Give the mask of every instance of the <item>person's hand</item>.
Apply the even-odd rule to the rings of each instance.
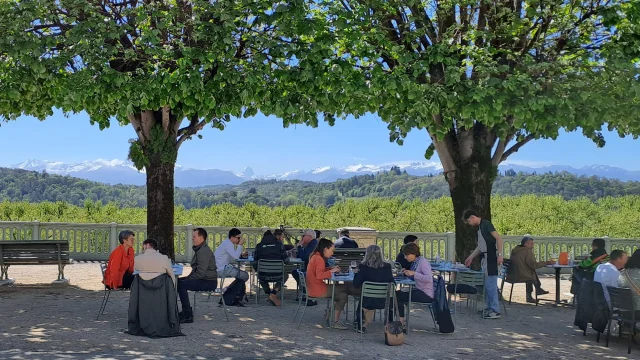
[[[503,256],[498,256],[497,260],[497,264],[500,265],[504,264],[503,263]]]
[[[243,246],[245,242],[244,238],[240,238],[238,244],[242,246],[242,244]]]
[[[340,271],[340,268],[336,266],[331,268],[330,267],[330,272],[335,273]]]
[[[415,275],[415,271],[410,270],[406,270],[406,269],[402,272],[407,276],[413,276]]]
[[[472,257],[468,257],[465,261],[465,265],[468,269],[470,267],[473,260],[473,258]]]
[[[545,263],[548,265],[554,265],[556,262],[557,261],[549,260]]]

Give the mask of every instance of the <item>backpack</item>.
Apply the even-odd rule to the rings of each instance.
[[[226,306],[243,306],[243,300],[248,301],[246,298],[246,290],[245,281],[240,279],[235,279],[229,286],[223,294],[222,296],[224,300]],[[222,303],[222,299],[219,302],[220,306]]]
[[[444,279],[439,275],[434,281],[435,288],[434,291],[434,300],[432,307],[437,324],[441,333],[450,333],[454,332],[455,328],[451,317],[451,313],[448,304]]]

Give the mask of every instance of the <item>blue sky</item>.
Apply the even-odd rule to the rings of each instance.
[[[344,121],[338,121],[332,128],[323,122],[315,129],[300,125],[283,128],[281,119],[259,116],[253,118],[232,120],[223,132],[207,127],[201,132],[203,139],[194,139],[184,143],[179,152],[178,163],[186,167],[201,168],[213,168],[238,171],[250,166],[257,174],[268,174],[298,169],[307,170],[323,166],[343,166],[355,164],[377,164],[405,161],[424,161],[423,155],[428,143],[428,137],[425,131],[412,131],[402,146],[389,142],[386,124],[373,115]],[[15,164],[30,159],[61,161],[66,163],[100,159],[126,159],[128,151],[128,139],[136,137],[131,125],[121,126],[114,122],[110,128],[103,131],[89,123],[88,116],[83,114],[64,117],[59,111],[53,116],[42,122],[30,117],[23,117],[0,126],[0,143],[4,154],[0,158],[0,166]],[[608,144],[602,149],[598,149],[594,144],[579,133],[562,134],[556,141],[542,140],[530,143],[509,159],[523,165],[534,165],[559,164],[577,167],[596,164],[615,166],[631,170],[640,170],[640,141],[629,137],[621,139],[614,133],[604,133]]]

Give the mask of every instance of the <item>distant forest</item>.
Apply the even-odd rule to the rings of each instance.
[[[389,171],[371,175],[356,176],[329,183],[318,183],[294,180],[290,181],[264,180],[246,182],[236,186],[214,186],[199,188],[176,188],[175,203],[188,209],[208,207],[215,204],[228,203],[241,206],[250,203],[269,206],[305,205],[314,207],[329,206],[348,199],[371,198],[398,198],[404,200],[431,200],[450,195],[443,176],[412,176],[395,167]],[[88,200],[115,204],[121,207],[146,207],[146,187],[127,185],[109,185],[67,176],[53,175],[47,173],[4,168],[0,168],[0,201],[53,202],[59,201],[81,206]],[[605,178],[578,176],[568,173],[525,174],[509,170],[497,176],[493,188],[493,194],[511,196],[530,194],[560,196],[566,200],[586,198],[594,201],[604,197],[618,197],[628,195],[640,195],[640,182],[626,182]]]

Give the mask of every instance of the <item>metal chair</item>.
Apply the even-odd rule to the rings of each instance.
[[[509,303],[511,306],[512,299],[512,295],[515,284],[525,284],[530,283],[533,287],[533,282],[527,281],[513,281],[507,280],[508,269],[511,265],[511,261],[508,259],[504,259],[502,269],[499,276],[502,281],[500,292],[502,295],[505,282],[511,284],[511,288],[510,292]],[[535,298],[535,305],[538,306],[538,296],[537,291],[534,290]],[[506,314],[506,309],[505,312]]]
[[[207,301],[208,303],[210,299],[212,294],[220,295],[220,299],[225,316],[227,322],[229,321],[226,306],[226,304],[224,300],[223,293],[224,283],[226,279],[226,278],[223,274],[223,276],[218,279],[220,279],[220,283],[219,288],[217,288],[213,291],[209,291],[208,294]],[[196,291],[194,293],[193,306],[193,310],[195,313],[196,305],[196,296],[198,292]]]
[[[385,314],[387,311],[387,307],[389,303],[389,294],[391,291],[391,296],[396,302],[395,295],[395,286],[393,283],[389,283],[373,282],[367,281],[363,283],[360,298],[360,315],[359,328],[362,329],[363,321],[362,310],[363,312],[362,305],[364,298],[377,299],[385,299]],[[361,341],[364,332],[360,331]]]
[[[279,278],[279,281],[264,280],[272,283],[281,282],[280,297],[282,302],[284,302],[284,292],[285,266],[284,261],[280,260],[269,260],[259,259],[257,265],[257,276],[259,282],[261,276],[267,279],[272,278]],[[256,293],[256,304],[258,304],[259,299],[261,290],[257,290]]]
[[[116,292],[120,292],[127,291],[127,289],[113,289],[109,287],[106,285],[104,285],[104,293],[102,303],[100,307],[99,311],[97,315],[96,320],[99,320],[99,316],[104,314],[104,311],[109,300],[110,294],[112,291]],[[100,263],[100,264],[101,273],[102,277],[104,283],[107,266],[107,263]]]
[[[304,305],[302,313],[297,328],[299,328],[305,313],[307,306],[309,300],[316,301],[324,298],[319,298],[309,297],[309,294],[305,292],[303,295],[306,295],[306,301],[304,301]],[[305,273],[299,269],[296,270],[299,276],[300,286],[303,289],[307,289],[306,282]],[[298,305],[295,312],[293,322],[295,323],[299,310],[302,305],[303,300],[303,296],[300,295]],[[330,305],[328,302],[332,300],[328,297],[327,300],[328,307]],[[330,321],[331,323],[331,318]]]
[[[452,295],[464,295],[467,299],[467,307],[470,299],[471,299],[474,307],[474,313],[477,309],[478,298],[483,298],[484,301],[484,293],[482,290],[484,286],[484,274],[475,272],[460,272],[456,274],[456,279],[453,292],[449,292],[449,302],[451,302]],[[458,289],[458,285],[466,285],[474,288],[476,291],[475,293],[464,289]],[[457,314],[457,309],[458,303],[454,301],[454,314]]]
[[[640,323],[640,319],[638,317],[636,312],[640,310],[636,309],[634,304],[632,290],[629,288],[625,288],[607,287],[610,299],[611,306],[613,310],[610,317],[608,324],[606,344],[607,348],[609,345],[609,341],[612,321],[615,320],[627,326],[631,329],[631,334],[629,335],[628,346],[628,354],[631,354],[631,348],[632,340],[636,332],[635,327],[636,323]]]

